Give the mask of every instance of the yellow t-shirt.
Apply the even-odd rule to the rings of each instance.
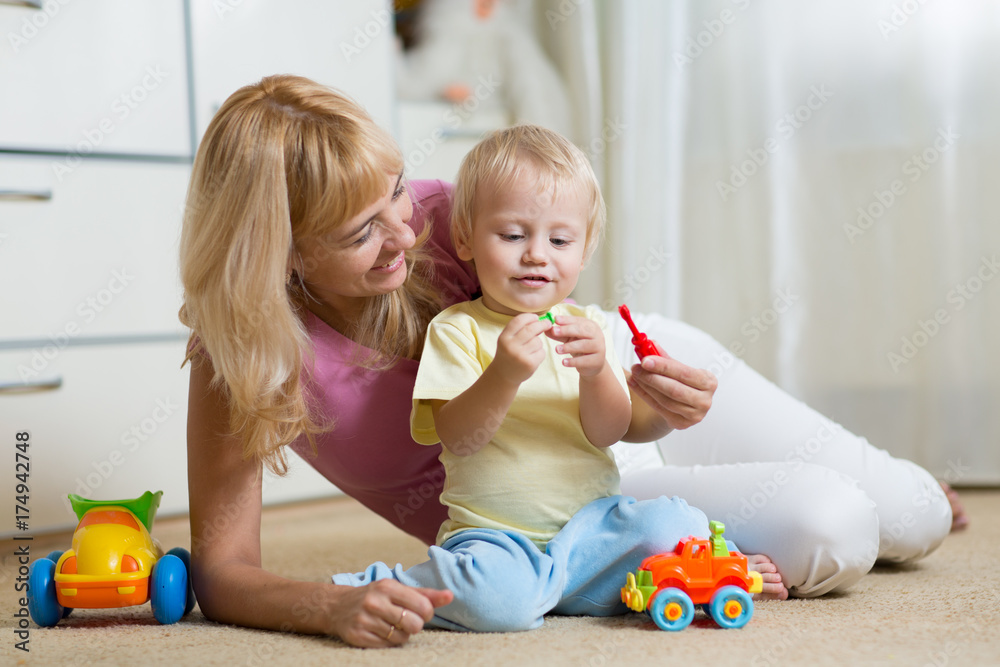
[[[458,457],[444,448],[440,457],[447,475],[441,498],[450,514],[437,535],[438,545],[460,531],[474,527],[517,531],[530,539],[544,551],[545,545],[579,509],[593,500],[619,494],[619,474],[610,449],[593,447],[584,433],[579,414],[579,371],[562,365],[563,356],[555,353],[557,342],[543,335],[546,357],[534,374],[520,386],[517,396],[492,441],[474,454]],[[499,335],[512,317],[491,311],[479,300],[457,304],[443,311],[430,323],[414,389],[410,431],[415,441],[429,446],[439,442],[429,400],[451,400],[473,384],[495,357]],[[585,316],[597,322],[604,331],[607,359],[627,394],[628,388],[600,309],[563,303],[551,308],[553,315]]]

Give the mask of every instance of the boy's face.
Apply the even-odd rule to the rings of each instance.
[[[589,210],[578,186],[564,185],[557,188],[557,197],[550,192],[538,192],[535,169],[527,169],[508,188],[480,194],[475,207],[471,240],[460,243],[456,249],[461,259],[474,261],[483,294],[484,304],[493,311],[511,315],[527,312],[542,314],[567,297],[575,287],[584,262]]]

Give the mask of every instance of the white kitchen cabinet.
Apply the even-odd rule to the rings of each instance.
[[[0,285],[4,285],[0,323],[0,341],[52,339],[66,340],[158,334],[183,331],[176,314],[181,304],[181,289],[178,274],[178,247],[184,198],[191,168],[185,164],[88,159],[60,178],[53,175],[52,166],[59,156],[0,155],[0,191],[31,192],[31,196],[0,198]]]
[[[4,53],[0,60],[0,149],[64,153],[79,156],[98,154],[189,157],[192,151],[187,68],[184,0],[160,0],[140,3],[133,0],[87,0],[83,2],[48,0],[40,8],[0,4],[0,34],[4,35]]]
[[[393,129],[394,80],[393,51],[395,41],[391,4],[388,0],[334,0],[329,2],[248,0],[220,0],[192,3],[191,10],[196,136],[200,139],[216,110],[232,92],[267,75],[284,73],[301,75],[344,91],[363,105],[378,123],[389,130]]]
[[[176,316],[183,299],[178,273],[179,237],[193,148],[220,103],[239,87],[274,73],[296,73],[341,89],[362,103],[380,125],[393,130],[393,28],[389,0],[337,0],[333,2],[241,0],[134,2],[130,0],[46,1],[40,10],[0,3],[0,27],[12,51],[0,57],[0,396],[0,440],[11,443],[18,429],[31,431],[30,526],[35,531],[63,530],[76,522],[64,499],[69,492],[106,500],[133,497],[147,490],[164,490],[161,514],[186,512],[186,417],[188,368],[180,369],[187,334]],[[337,490],[293,454],[291,475],[280,479],[264,475],[264,504],[330,495]],[[14,475],[0,481],[0,500],[14,501]],[[0,525],[0,538],[16,531],[12,521]]]

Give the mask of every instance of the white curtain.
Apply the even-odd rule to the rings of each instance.
[[[930,1],[661,0],[540,2],[539,32],[569,80],[597,83],[573,87],[579,101],[600,87],[598,101],[588,101],[577,141],[602,149],[592,153],[602,166],[610,223],[608,240],[578,298],[668,314],[704,329],[777,384],[873,442],[957,484],[1000,483],[1000,247],[1000,8],[994,3],[968,0]],[[587,30],[596,31],[598,58],[572,56],[591,42]]]

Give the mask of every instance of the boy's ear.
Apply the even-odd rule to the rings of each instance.
[[[461,260],[466,261],[473,261],[473,255],[471,241],[463,238],[455,239],[455,247],[456,253]]]

